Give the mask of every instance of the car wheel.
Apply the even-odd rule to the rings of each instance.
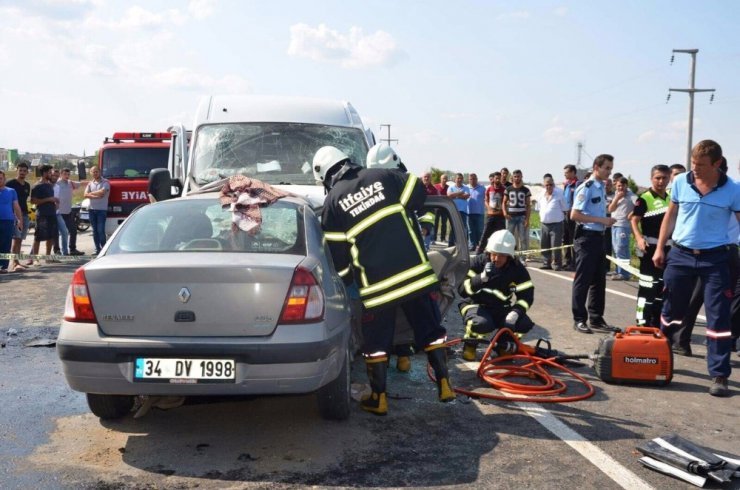
[[[349,363],[349,353],[347,352],[340,372],[336,379],[319,389],[317,393],[317,399],[319,411],[323,418],[329,420],[344,420],[349,417],[350,409],[350,386]]]
[[[129,413],[134,406],[135,398],[129,395],[105,395],[86,393],[88,405],[92,413],[101,419],[117,419],[122,417]]]

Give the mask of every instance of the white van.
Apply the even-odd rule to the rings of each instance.
[[[174,195],[184,195],[205,188],[233,175],[240,174],[252,177],[290,192],[308,197],[312,203],[320,205],[324,198],[323,188],[315,182],[311,162],[318,148],[329,145],[337,147],[346,153],[354,163],[364,166],[368,149],[376,142],[372,132],[364,127],[359,115],[350,102],[296,97],[219,95],[204,97],[199,104],[191,132],[181,125],[170,127],[173,137],[169,168],[173,185],[179,189]]]

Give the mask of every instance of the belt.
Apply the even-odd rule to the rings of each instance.
[[[658,241],[658,239],[653,237],[644,237],[648,244],[655,245],[657,245]],[[666,243],[666,246],[671,246],[674,244],[673,243],[672,239],[668,239]]]
[[[730,247],[728,245],[724,245],[708,249],[693,249],[689,248],[677,243],[673,243],[675,247],[683,251],[690,253],[694,255],[699,255],[719,252],[723,251],[727,251]]]
[[[604,235],[604,231],[600,231],[584,229],[581,229],[579,233],[583,235],[592,236],[602,236]]]

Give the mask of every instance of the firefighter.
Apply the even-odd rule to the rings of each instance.
[[[312,162],[315,178],[323,183],[328,192],[322,211],[322,226],[336,267],[346,284],[357,283],[363,308],[363,352],[372,393],[362,398],[361,408],[377,415],[387,415],[386,378],[389,352],[392,346],[395,327],[396,307],[401,306],[413,329],[416,345],[423,348],[435,373],[440,401],[447,402],[456,399],[450,384],[446,360],[446,334],[429,293],[439,288],[439,282],[429,262],[418,234],[412,225],[412,214],[422,209],[425,199],[422,183],[413,175],[393,170],[373,168],[366,169],[352,163],[347,155],[335,147],[327,146],[318,150]],[[393,247],[387,246],[392,236]]]
[[[397,357],[396,367],[399,372],[409,372],[411,368],[411,359],[414,354],[413,343],[413,332],[409,325],[399,328],[397,324],[394,335],[393,347],[392,351]],[[367,168],[376,168],[392,170],[397,170],[405,174],[407,170],[400,157],[389,145],[378,143],[369,150],[366,159],[366,164]],[[409,218],[415,230],[423,233],[421,226],[422,220],[418,219],[418,225],[414,220],[415,215],[411,214]],[[419,239],[423,241],[425,246],[425,250],[428,251],[426,237],[419,236]]]
[[[485,248],[485,252],[473,258],[468,277],[461,285],[458,292],[466,300],[460,309],[466,328],[464,337],[463,358],[468,361],[474,361],[476,357],[476,346],[479,341],[493,337],[500,328],[505,327],[517,333],[526,333],[535,325],[526,313],[534,302],[534,287],[526,267],[514,257],[516,240],[513,234],[507,230],[499,230],[491,235]]]

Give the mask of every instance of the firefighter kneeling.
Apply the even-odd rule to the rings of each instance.
[[[484,253],[477,255],[472,261],[468,277],[459,288],[459,294],[466,299],[460,309],[466,327],[464,340],[463,359],[473,362],[476,358],[476,347],[479,341],[491,339],[500,328],[505,327],[517,333],[526,333],[535,325],[526,313],[534,301],[534,287],[527,269],[514,256],[516,239],[508,230],[501,230],[496,232],[489,238]]]
[[[445,402],[456,399],[450,384],[446,361],[446,332],[440,323],[440,314],[429,293],[439,288],[439,282],[430,264],[414,222],[414,214],[423,208],[426,196],[423,186],[415,176],[394,170],[375,168],[366,169],[352,163],[348,156],[335,147],[327,146],[318,150],[313,160],[314,176],[329,190],[322,211],[322,226],[336,269],[346,284],[357,283],[363,307],[363,351],[372,393],[361,400],[362,409],[378,415],[387,415],[386,378],[389,352],[392,347],[397,305],[402,308],[413,329],[416,345],[424,348],[437,380],[440,401]]]

